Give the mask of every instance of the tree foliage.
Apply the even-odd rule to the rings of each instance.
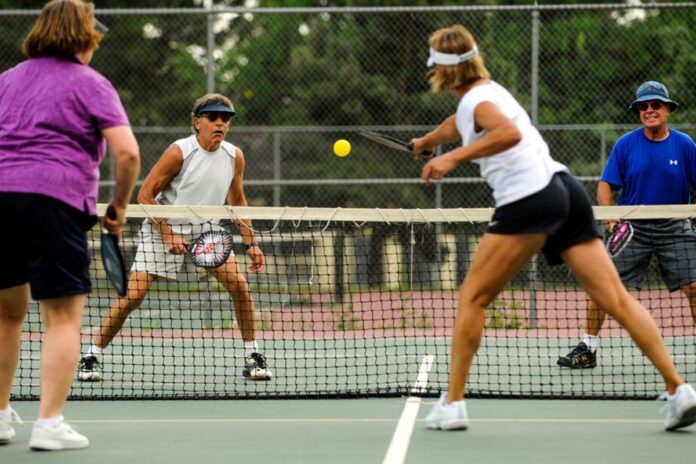
[[[428,36],[433,30],[459,22],[474,33],[492,77],[510,89],[528,110],[532,110],[532,86],[538,86],[538,124],[638,124],[635,116],[627,110],[637,86],[645,80],[662,80],[681,106],[670,120],[675,123],[691,123],[696,115],[692,77],[696,70],[696,48],[692,36],[696,21],[695,9],[539,10],[539,75],[534,79],[532,56],[533,15],[530,10],[326,13],[251,13],[238,15],[168,14],[124,15],[113,9],[134,7],[126,0],[104,0],[96,3],[110,29],[92,64],[116,84],[134,127],[187,126],[191,103],[207,90],[206,53],[213,52],[215,59],[215,90],[232,97],[239,114],[236,127],[277,126],[433,126],[455,110],[456,102],[451,95],[430,93],[425,65]],[[329,148],[336,133],[296,135],[283,138],[283,178],[390,177],[416,177],[419,168],[396,157],[362,159],[360,173],[347,162],[326,161],[325,150],[316,156],[318,146]],[[545,132],[555,156],[582,174],[600,174],[598,132]],[[299,7],[460,6],[461,1],[403,0],[232,0],[211,2],[215,6]],[[0,16],[0,51],[0,71],[22,60],[21,40],[33,23],[33,16]],[[395,187],[345,188],[327,200],[324,188],[306,189],[307,204],[359,202],[366,196],[386,195]],[[431,204],[432,192],[403,189],[394,198],[405,206]],[[138,1],[138,8],[165,7],[197,8],[209,3],[203,0]],[[271,141],[267,134],[244,139],[255,152],[271,152]],[[39,8],[40,2],[0,0],[0,8]],[[479,0],[470,5],[530,5],[529,1]],[[215,51],[206,49],[209,18],[215,26]],[[164,148],[168,136],[146,140],[157,154]],[[477,175],[473,167],[462,167],[457,175]],[[450,202],[460,205],[463,193],[453,191]],[[620,133],[603,134],[612,142]],[[397,134],[406,138],[417,135],[407,131]]]

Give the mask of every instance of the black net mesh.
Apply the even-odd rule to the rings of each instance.
[[[253,321],[240,320],[233,310],[233,296],[220,281],[185,258],[176,280],[159,279],[101,357],[103,376],[102,382],[73,382],[72,398],[204,398],[360,396],[413,394],[428,395],[446,389],[451,328],[455,317],[458,289],[487,224],[491,210],[346,210],[249,208],[256,215],[253,223],[257,240],[268,261],[263,272],[248,272],[249,259],[232,220],[223,219],[219,225],[233,231],[235,259],[248,284],[253,306]],[[561,369],[555,361],[576,345],[586,325],[586,296],[565,266],[548,267],[541,255],[523,269],[486,311],[486,332],[472,370],[467,393],[472,396],[602,398],[654,398],[664,387],[660,376],[616,322],[608,318],[602,330],[597,369]],[[696,334],[688,300],[680,291],[671,293],[665,288],[656,262],[651,263],[642,290],[633,294],[650,309],[680,369],[687,380],[695,375]],[[42,333],[37,306],[32,306],[23,334],[21,361],[12,394],[17,399],[37,398],[39,390],[38,367]],[[88,300],[82,341],[84,353],[93,342],[110,305],[119,304],[115,292],[107,282],[99,256],[99,229],[92,232],[94,289]],[[252,381],[243,376],[245,356],[241,329],[251,329],[274,377],[269,381]],[[127,269],[134,262],[145,212],[133,206],[123,242]],[[197,222],[213,209],[190,210],[183,208],[177,213]],[[605,217],[617,217],[628,210],[607,209]],[[233,217],[229,210],[217,207],[218,217]],[[163,254],[145,254],[150,265]],[[686,217],[691,212],[685,207],[678,215]],[[177,221],[158,210],[157,216]]]

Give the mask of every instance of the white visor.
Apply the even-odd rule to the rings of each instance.
[[[428,67],[432,67],[436,64],[453,66],[470,60],[478,55],[478,49],[475,44],[471,50],[461,55],[442,53],[430,48],[430,55],[427,64]]]

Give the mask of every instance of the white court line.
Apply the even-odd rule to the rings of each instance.
[[[412,433],[417,417],[421,401],[421,397],[414,397],[412,396],[407,398],[404,408],[394,433],[386,455],[382,464],[401,464],[404,462]],[[427,387],[428,375],[434,360],[434,356],[428,355],[424,357],[420,367],[417,379],[413,387],[413,392],[421,392]]]
[[[70,424],[103,424],[110,425],[167,424],[297,424],[347,424],[360,423],[369,424],[394,423],[394,418],[289,418],[285,417],[269,418],[250,418],[184,418],[162,419],[141,419],[137,418],[123,419],[69,419]],[[537,419],[529,418],[480,418],[470,421],[474,423],[505,424],[529,424],[570,425],[575,426],[580,425],[644,425],[663,424],[663,420],[657,419],[610,419],[554,418]],[[32,424],[36,421],[24,420],[24,424]]]

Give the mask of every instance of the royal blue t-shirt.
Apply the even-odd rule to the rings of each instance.
[[[600,180],[610,183],[613,189],[621,191],[618,200],[617,205],[650,205],[691,204],[690,192],[692,187],[696,186],[696,145],[690,136],[671,128],[667,139],[660,141],[652,141],[646,137],[641,127],[626,134],[619,139],[613,148]]]

